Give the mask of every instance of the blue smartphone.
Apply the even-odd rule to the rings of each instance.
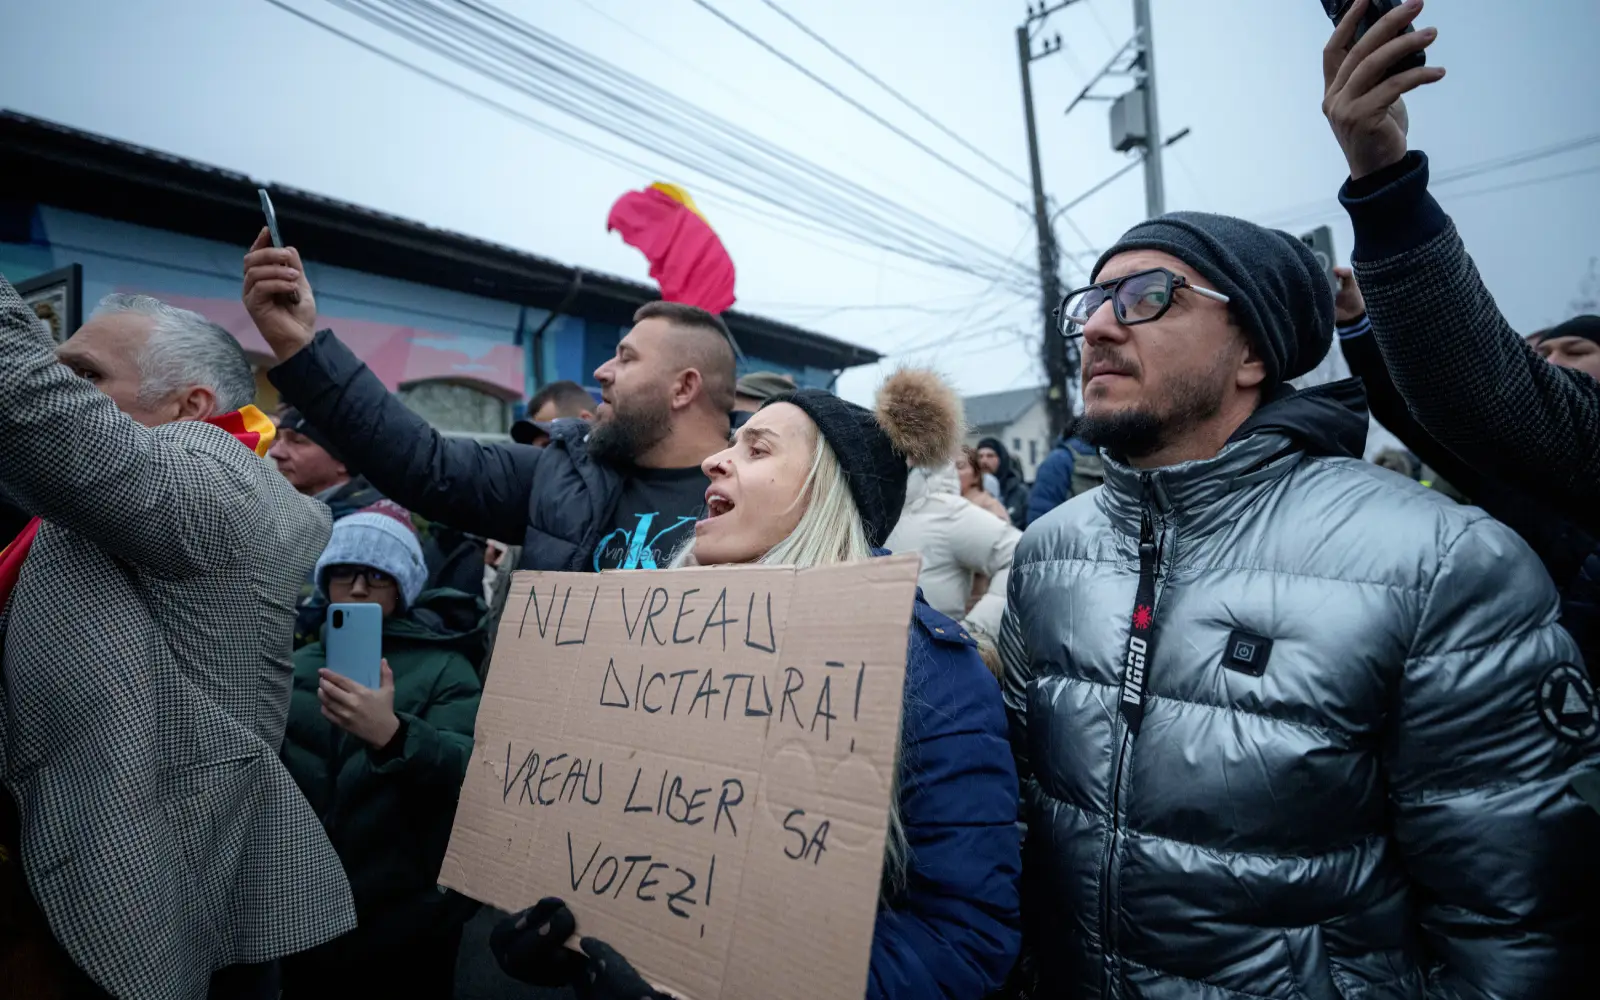
[[[326,666],[329,670],[369,688],[376,689],[380,686],[381,641],[383,616],[379,605],[367,603],[340,603],[328,607],[325,635]]]

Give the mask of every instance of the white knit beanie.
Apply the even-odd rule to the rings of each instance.
[[[408,513],[396,503],[384,500],[336,521],[328,544],[317,561],[315,575],[318,587],[327,594],[327,568],[339,565],[352,565],[370,567],[394,577],[398,583],[401,601],[397,611],[403,611],[410,607],[421,593],[427,577],[427,569]]]

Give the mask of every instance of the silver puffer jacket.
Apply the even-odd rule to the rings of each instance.
[[[1357,460],[1366,424],[1358,385],[1340,383],[1290,395],[1261,408],[1216,458],[1143,473],[1107,459],[1105,487],[1074,498],[1031,527],[1015,554],[1001,644],[1007,702],[1029,828],[1023,876],[1027,935],[1050,997],[1161,1000],[1419,1000],[1426,997],[1534,1000],[1584,995],[1579,964],[1596,943],[1581,926],[1597,897],[1600,820],[1566,784],[1574,768],[1596,766],[1600,712],[1572,639],[1556,624],[1557,594],[1534,556],[1514,534],[1473,507],[1459,507],[1402,477]],[[1156,584],[1140,731],[1131,736],[1122,703],[1146,517]]]

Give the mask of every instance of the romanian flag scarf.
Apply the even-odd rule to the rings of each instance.
[[[205,421],[226,431],[259,456],[265,457],[275,435],[275,426],[269,418],[252,404],[240,409]],[[0,610],[4,609],[19,577],[30,547],[37,535],[41,521],[36,517],[29,522],[18,536],[0,552]]]

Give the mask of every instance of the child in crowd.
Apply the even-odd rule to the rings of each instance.
[[[339,939],[284,961],[285,1000],[327,996],[346,1000],[353,995],[450,998],[461,931],[477,904],[436,887],[472,745],[481,686],[469,655],[481,646],[482,601],[449,590],[421,593],[428,572],[408,513],[387,500],[339,520],[315,569],[317,585],[329,604],[373,603],[384,611],[381,683],[376,691],[327,670],[324,642],[316,641],[294,654],[294,689],[282,757],[320,818],[346,870],[355,900],[359,927]]]

